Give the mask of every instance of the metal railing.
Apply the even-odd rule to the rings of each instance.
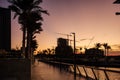
[[[87,78],[90,78],[96,80],[119,80],[120,78],[119,74],[120,76],[120,68],[112,68],[98,67],[87,66],[81,65],[77,65],[76,68],[77,71],[76,72],[77,75],[83,76]],[[74,72],[74,66],[72,65],[70,65],[70,69],[68,69],[72,72]],[[114,70],[115,69],[117,70]]]
[[[120,80],[120,75],[119,77],[120,73],[120,68],[116,68],[116,70],[113,69],[115,68],[103,67],[97,67],[91,66],[77,65],[76,63],[76,73],[75,74],[78,76],[82,76],[88,78],[90,78],[94,80]],[[67,63],[54,61],[48,61],[48,63],[50,63],[51,65],[51,63],[55,65],[61,65],[58,67],[62,68],[64,66],[70,66],[65,68],[70,68],[66,70],[73,73],[74,73],[74,68],[74,64]]]

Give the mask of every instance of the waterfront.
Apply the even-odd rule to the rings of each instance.
[[[67,72],[63,70],[61,70],[58,68],[48,64],[41,62],[36,62],[32,67],[32,74],[31,72],[32,76],[32,80],[74,80],[74,75],[71,73]],[[86,79],[82,77],[78,77],[77,75],[76,80],[86,80]]]
[[[74,77],[75,76],[71,73],[61,69],[52,65],[47,64],[42,62],[37,62],[36,60],[36,62],[32,67],[32,74],[31,72],[32,76],[32,80],[75,80]],[[105,74],[103,73],[105,72],[100,69],[104,69],[111,70],[120,71],[120,68],[106,68],[100,67],[99,69],[101,70],[94,70],[97,78],[100,80],[107,80]],[[119,77],[120,73],[110,72],[111,71],[106,71],[107,74],[109,78],[109,80],[120,80],[120,75]],[[92,78],[94,79],[95,78],[90,68],[85,68],[87,72],[87,75]],[[77,76],[76,79],[77,80],[89,80],[87,79],[85,79],[85,78],[81,76]],[[81,74],[84,74],[82,75],[86,76],[83,69],[82,70],[82,66],[81,68],[80,66],[78,67],[81,72]],[[92,79],[88,79],[90,80],[92,80]],[[78,71],[77,72],[78,74]]]

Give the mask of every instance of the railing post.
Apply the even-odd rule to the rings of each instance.
[[[108,80],[109,80],[109,78],[105,70],[104,69],[105,76],[107,79]]]
[[[83,67],[84,71],[86,75],[87,78],[88,76],[88,75],[84,67],[83,65]]]
[[[75,37],[75,33],[73,31],[72,35],[73,33],[74,41],[74,56],[73,60],[74,64],[74,80],[76,80],[76,50]]]
[[[77,65],[76,67],[79,72],[79,75],[81,75],[81,71],[79,69]]]
[[[96,80],[98,80],[96,75],[92,67],[91,69],[94,75],[95,79]]]

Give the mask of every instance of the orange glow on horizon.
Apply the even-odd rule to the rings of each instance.
[[[66,38],[66,37],[67,36],[55,34],[58,33],[70,34],[71,32],[75,32],[76,34],[76,41],[79,41],[81,42],[78,43],[76,42],[76,46],[84,47],[88,46],[88,48],[91,47],[93,47],[95,43],[107,43],[112,46],[113,50],[118,50],[120,51],[120,30],[120,17],[115,15],[115,11],[116,12],[120,11],[119,8],[120,6],[112,4],[115,1],[113,0],[44,0],[42,4],[41,5],[44,9],[48,10],[48,11],[50,14],[50,16],[43,15],[44,19],[43,25],[42,26],[43,30],[44,31],[39,34],[37,34],[37,39],[39,46],[37,50],[41,50],[49,48],[55,48],[57,45],[57,38],[61,37]],[[13,19],[13,15],[14,15],[12,12],[12,19],[11,17],[12,24],[11,22],[12,30],[12,48],[21,47],[22,43],[22,31],[20,30],[21,26],[21,25],[18,24],[17,17],[14,21]],[[3,6],[8,6],[8,3],[4,0],[0,0],[1,1],[0,5]],[[91,38],[94,37],[93,41],[90,43],[90,41],[90,40],[81,41],[80,40],[81,39],[89,39]],[[73,39],[72,35],[69,39]],[[114,45],[117,44],[117,47],[111,45]],[[89,46],[89,42],[90,44]]]

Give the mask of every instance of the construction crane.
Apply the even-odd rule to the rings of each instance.
[[[58,34],[67,36],[68,41],[69,40],[69,36],[73,36],[69,34],[60,33],[56,33]]]
[[[71,45],[71,41],[75,41],[68,38],[73,35],[68,34],[58,33],[57,33],[58,34],[67,36],[68,44]],[[80,41],[76,41],[74,42],[78,42]]]
[[[86,38],[80,39],[80,41],[79,42],[87,40],[91,40],[90,41],[88,44],[85,48],[88,48],[92,41],[93,41],[94,37],[90,38]],[[77,42],[78,42],[78,41],[77,40]]]
[[[93,36],[90,40],[89,38],[90,41],[86,48],[88,48],[92,41],[93,41],[94,37]]]
[[[70,39],[69,39],[70,45],[73,44],[70,42],[75,41]],[[74,42],[78,42],[80,41],[76,41]]]
[[[56,33],[58,34],[67,36],[68,44],[69,46],[69,36],[73,36],[69,34],[60,33]]]

